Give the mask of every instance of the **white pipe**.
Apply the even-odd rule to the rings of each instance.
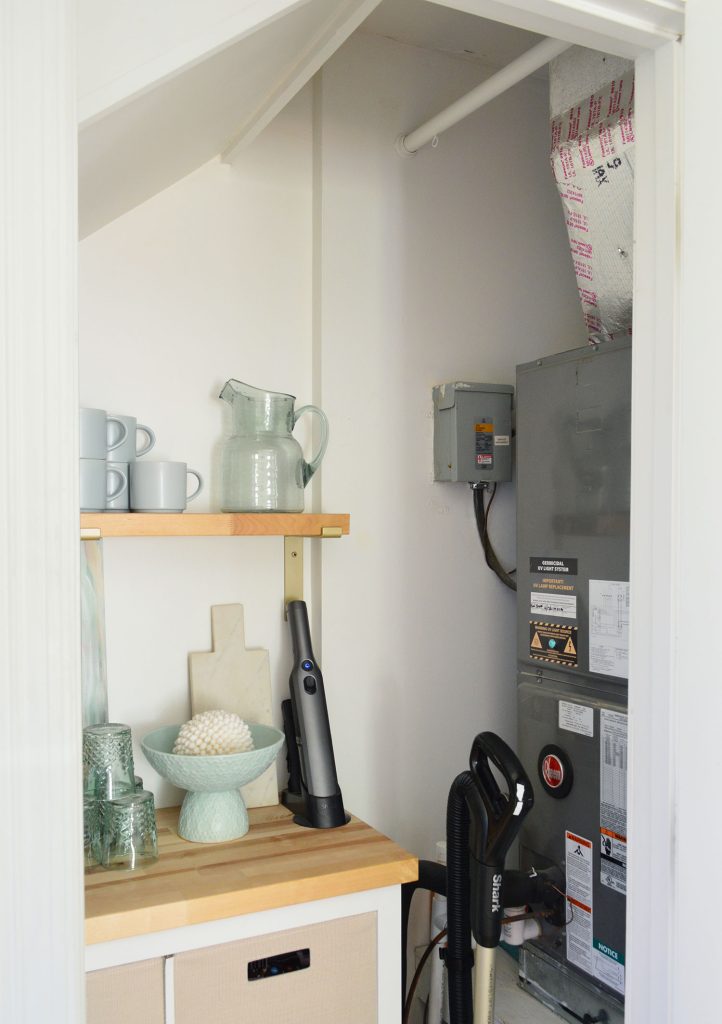
[[[526,906],[504,908],[504,917],[513,919],[502,925],[502,939],[507,945],[519,946],[529,939],[539,937],[541,933],[541,925],[537,919],[523,917],[526,911]]]
[[[494,1024],[495,980],[495,948],[488,948],[477,944],[474,953],[474,981],[473,1018],[474,1024]]]
[[[514,60],[508,65],[413,131],[405,135],[400,135],[396,141],[396,148],[400,155],[409,156],[414,154],[428,142],[543,66],[567,49],[571,44],[548,37]]]

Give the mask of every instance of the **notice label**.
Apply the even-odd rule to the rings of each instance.
[[[594,711],[592,707],[564,701],[559,701],[558,712],[558,722],[559,728],[592,738],[594,734]]]
[[[627,714],[603,708],[600,712],[600,880],[602,885],[626,895],[627,829]]]
[[[554,616],[576,620],[577,616],[577,600],[575,595],[551,593],[540,593],[532,592],[530,596],[531,601],[530,612],[533,616]]]
[[[493,420],[485,419],[475,424],[475,443],[476,465],[489,469],[493,468],[493,453],[494,431]]]
[[[531,658],[569,667],[577,667],[577,627],[570,625],[531,620],[529,624],[530,645],[529,652]]]
[[[566,958],[573,964],[588,973],[593,974],[593,956],[592,952],[593,934],[593,887],[592,880],[593,870],[592,843],[588,840],[568,831],[565,834],[566,858],[566,890],[568,899],[571,905],[571,919],[566,927]]]
[[[593,973],[595,977],[619,993],[624,994],[625,976],[624,956],[595,937],[593,943]]]
[[[630,586],[628,582],[620,581],[589,580],[589,671],[624,678],[628,677],[629,621],[630,603]]]
[[[498,434],[500,435],[495,435],[494,442],[495,446],[510,446],[510,439],[509,435],[502,435]]]

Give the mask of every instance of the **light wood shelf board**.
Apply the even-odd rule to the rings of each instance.
[[[341,513],[191,513],[82,513],[80,517],[80,529],[99,529],[103,538],[120,537],[261,536],[291,536],[320,537],[325,527],[340,528],[343,534],[349,534],[350,515]]]
[[[194,844],[179,838],[176,831],[178,808],[158,811],[159,861],[133,872],[109,872],[97,867],[86,874],[86,943],[92,944],[306,902],[416,880],[418,869],[417,859],[355,817],[341,829],[313,830],[295,825],[287,808],[280,806],[250,809],[251,830],[245,837],[232,843]]]

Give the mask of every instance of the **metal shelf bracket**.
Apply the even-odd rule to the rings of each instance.
[[[293,536],[284,536],[284,619],[286,615],[286,610],[289,602],[295,600],[303,600],[304,567],[303,560],[303,537]]]

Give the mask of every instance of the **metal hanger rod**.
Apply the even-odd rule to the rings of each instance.
[[[425,144],[543,66],[567,49],[571,44],[548,37],[514,60],[508,65],[413,131],[405,135],[400,135],[396,141],[396,149],[401,155],[408,156],[414,155]]]

